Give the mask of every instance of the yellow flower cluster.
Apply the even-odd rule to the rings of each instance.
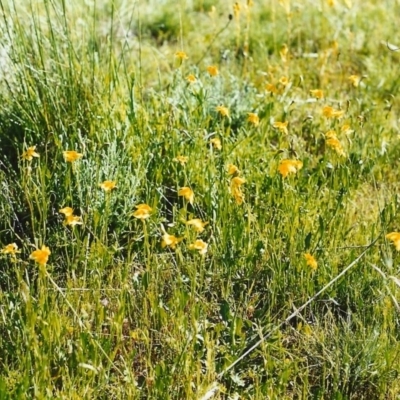
[[[310,253],[306,253],[305,252],[304,257],[306,261],[307,266],[308,266],[313,270],[315,271],[317,269],[318,265],[318,264],[315,258]]]
[[[392,241],[397,251],[400,251],[400,233],[398,232],[391,232],[386,235],[386,238],[391,241]]]
[[[326,145],[336,151],[340,156],[344,156],[346,155],[344,151],[343,147],[341,143],[337,137],[335,132],[333,130],[329,130],[325,135],[326,140],[325,141]]]
[[[174,235],[168,234],[162,226],[163,236],[162,234],[161,246],[162,248],[169,247],[174,250],[178,244],[185,238],[181,237],[177,237]],[[189,250],[197,250],[201,255],[205,255],[208,250],[208,244],[201,239],[196,239],[194,243],[188,245]],[[186,221],[186,225],[192,226],[198,234],[204,232],[205,227],[209,222],[205,222],[198,218],[195,218],[190,220]]]
[[[72,226],[81,225],[82,223],[82,218],[79,216],[77,216],[73,215],[73,209],[70,207],[65,207],[61,209],[58,212],[65,215],[64,225],[68,225]]]
[[[222,116],[224,117],[228,117],[230,116],[229,111],[230,110],[226,107],[221,105],[216,107],[216,111]]]
[[[98,186],[106,192],[109,192],[116,188],[116,182],[114,181],[107,180],[103,182]]]
[[[50,254],[51,254],[50,250],[47,246],[43,245],[41,249],[38,249],[34,251],[30,254],[30,259],[32,259],[40,265],[46,265]],[[0,252],[1,254],[5,254],[11,256],[15,261],[16,259],[16,255],[21,252],[16,244],[17,243],[13,243],[6,245]]]
[[[212,138],[210,141],[210,142],[213,146],[215,149],[219,150],[223,149],[222,148],[221,140],[218,138]]]
[[[143,203],[136,206],[135,205],[136,210],[132,214],[134,217],[143,220],[147,219],[150,217],[152,210],[152,208],[148,205]]]
[[[287,130],[288,122],[288,121],[284,122],[274,122],[273,127],[277,129],[282,133],[287,135],[288,133],[288,128]]]
[[[241,187],[246,181],[242,178],[238,176],[236,176],[231,179],[231,192],[237,204],[240,205],[243,203],[244,199],[244,195],[241,189]]]
[[[66,162],[70,162],[70,163],[74,162],[83,157],[83,154],[75,151],[70,151],[66,150],[68,151],[63,151],[63,155]]]
[[[322,110],[322,113],[324,117],[329,118],[340,118],[344,115],[344,111],[342,110],[337,110],[330,106],[324,106]]]
[[[46,265],[48,261],[49,256],[51,253],[50,249],[47,246],[43,245],[42,245],[41,249],[38,249],[32,252],[30,256],[30,258],[40,265]]]
[[[193,204],[194,198],[194,193],[192,189],[188,187],[182,187],[178,192],[178,196],[182,196],[183,197],[191,204]]]
[[[278,167],[278,170],[281,175],[285,178],[290,174],[294,174],[302,168],[303,164],[301,161],[297,160],[286,159],[281,161]]]
[[[252,124],[257,127],[259,125],[260,121],[258,115],[254,113],[248,113],[248,119],[246,120]]]

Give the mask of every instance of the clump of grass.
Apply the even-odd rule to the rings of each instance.
[[[382,50],[380,41],[368,40],[363,31],[374,31],[383,41],[394,36],[395,28],[384,20],[391,7],[373,2],[323,2],[318,6],[282,1],[263,5],[249,1],[235,3],[227,13],[225,3],[201,1],[177,6],[169,1],[159,7],[104,1],[98,4],[49,2],[26,4],[0,2],[5,38],[1,47],[0,120],[1,131],[0,252],[0,393],[3,398],[256,398],[396,398],[398,394],[398,289],[397,250],[399,246],[396,98],[398,53]]]

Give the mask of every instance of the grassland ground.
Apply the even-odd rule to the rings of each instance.
[[[152,0],[61,0],[31,1],[0,0],[0,399],[400,399],[400,310],[399,83],[400,40],[398,32],[399,1],[347,0],[294,1]]]

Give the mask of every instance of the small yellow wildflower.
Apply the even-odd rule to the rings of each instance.
[[[198,218],[194,218],[196,219],[192,219],[186,222],[187,225],[189,225],[193,226],[195,230],[199,233],[203,232],[204,231],[204,227],[208,224],[208,222],[204,222],[200,219]]]
[[[278,91],[278,90],[274,84],[268,83],[267,83],[265,87],[265,89],[267,92],[276,94]]]
[[[215,148],[218,150],[221,150],[222,148],[221,140],[218,138],[212,138],[210,141],[210,142],[213,146]]]
[[[36,149],[36,145],[34,146],[28,147],[28,149],[20,156],[24,159],[30,161],[34,158],[32,157],[40,157],[40,155],[35,151]]]
[[[298,171],[302,168],[303,164],[301,161],[297,160],[286,159],[281,161],[278,167],[278,170],[281,175],[285,178],[291,173],[295,174]]]
[[[182,187],[178,192],[178,196],[183,196],[189,203],[193,204],[194,198],[194,193],[191,188],[187,187]]]
[[[233,179],[232,177],[231,184],[232,186],[239,187],[246,182],[245,179],[244,179],[240,177],[234,177]]]
[[[177,237],[173,235],[169,235],[169,234],[165,232],[162,237],[162,241],[161,244],[162,248],[168,247],[172,247],[170,248],[175,249],[177,244],[184,239],[182,238],[177,238]]]
[[[286,44],[284,44],[281,49],[280,51],[281,61],[282,59],[283,63],[286,63],[287,62],[287,58],[289,50]]]
[[[177,157],[173,159],[173,161],[178,162],[183,166],[187,163],[188,160],[188,156],[184,156],[181,155],[177,156]]]
[[[46,265],[46,264],[51,253],[50,249],[47,246],[43,245],[42,244],[42,248],[36,250],[31,253],[30,258],[40,265]]]
[[[330,106],[324,106],[322,110],[322,114],[327,118],[340,118],[344,115],[344,111],[342,110],[337,110]]]
[[[241,190],[241,186],[246,182],[243,178],[237,176],[237,177],[232,178],[231,183],[231,192],[235,200],[238,205],[242,204],[244,200],[244,195]]]
[[[241,8],[240,4],[238,2],[234,2],[236,3],[233,6],[233,13],[236,19],[237,18],[238,18],[240,14],[240,10]]]
[[[197,239],[195,242],[189,245],[189,249],[192,250],[198,250],[201,255],[205,255],[207,252],[208,248],[208,244],[202,240],[201,239]]]
[[[348,124],[346,124],[341,127],[341,132],[342,132],[346,134],[350,134],[354,132],[351,128],[352,127]]]
[[[361,77],[357,75],[352,75],[348,77],[348,81],[354,86],[352,87],[358,87],[361,81]]]
[[[67,215],[64,222],[64,225],[76,226],[77,225],[82,225],[82,218],[79,216],[71,215]]]
[[[289,82],[289,78],[285,76],[282,76],[279,80],[279,81],[283,86],[287,86]]]
[[[83,154],[75,151],[63,151],[63,155],[66,162],[73,162],[83,157]]]
[[[18,245],[17,247],[16,243],[12,243],[7,245],[1,250],[2,255],[3,254],[9,254],[13,257],[15,258],[16,254],[21,252],[18,249]]]
[[[213,66],[208,66],[207,68],[207,72],[208,72],[210,76],[214,77],[218,75],[219,73],[218,68],[216,66],[212,65]]]
[[[228,175],[237,175],[241,172],[239,170],[236,166],[232,164],[228,164],[227,169]]]
[[[318,265],[318,264],[315,258],[309,253],[305,253],[304,256],[305,260],[306,258],[306,263],[311,269],[315,271],[317,269]]]
[[[178,51],[175,53],[175,57],[179,59],[180,61],[184,61],[184,60],[188,59],[188,58],[187,54],[183,51]]]
[[[73,209],[70,207],[65,207],[61,209],[60,208],[59,213],[66,215],[64,216],[67,217],[73,215]]]
[[[336,138],[336,132],[333,130],[329,130],[327,133],[326,131],[325,138],[329,139],[332,138]]]
[[[345,152],[344,151],[341,143],[338,139],[334,131],[331,130],[326,133],[326,141],[325,141],[328,146],[334,150],[341,156],[345,156]]]
[[[143,203],[136,206],[135,206],[137,210],[131,214],[136,218],[141,219],[143,220],[149,218],[152,211],[152,208],[148,205]]]
[[[195,83],[197,80],[195,76],[196,75],[190,74],[186,77],[186,81],[190,83]]]
[[[310,92],[311,96],[312,96],[318,99],[322,99],[324,98],[324,94],[322,90],[318,89],[313,89],[315,90],[310,90]]]
[[[221,115],[225,117],[229,117],[229,109],[226,107],[221,105],[216,107],[216,111],[218,111]]]
[[[400,251],[400,233],[396,232],[392,232],[388,234],[387,233],[386,238],[391,241],[392,241],[397,251]]]
[[[284,122],[274,122],[273,127],[279,130],[281,133],[288,134],[288,128],[287,130],[288,122],[288,121]]]
[[[114,181],[107,180],[103,182],[98,186],[106,192],[110,192],[112,190],[116,188],[116,182]]]
[[[247,121],[251,123],[255,126],[258,126],[260,122],[259,119],[258,115],[254,113],[248,113],[248,116]]]
[[[71,225],[69,226],[81,225],[82,223],[82,218],[79,216],[77,216],[73,215],[73,209],[70,207],[65,207],[61,209],[58,212],[65,215],[64,225]]]

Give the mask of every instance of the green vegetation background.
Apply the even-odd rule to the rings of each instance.
[[[203,0],[155,1],[1,0],[0,79],[0,258],[0,399],[400,399],[399,256],[386,234],[399,231],[399,74],[398,1],[325,0],[232,2]],[[283,322],[358,257],[372,243],[360,261],[287,323]],[[236,165],[245,181],[241,188],[245,201],[238,205],[232,193],[228,164]],[[302,168],[284,178],[277,170],[283,159],[301,160]],[[40,266],[28,257],[44,244],[52,251],[46,266]],[[71,206],[83,225],[65,226],[59,209]],[[146,221],[133,217],[136,204],[146,203],[154,210]],[[232,363],[267,332],[273,332],[257,348],[227,372]],[[182,240],[174,249],[160,246],[164,230]],[[198,238],[209,244],[205,256],[188,248]],[[209,223],[198,233],[184,222],[195,217]],[[74,163],[66,163],[62,154],[69,149],[84,154]],[[194,193],[193,205],[177,194],[181,187],[190,187]],[[327,106],[344,113],[340,118],[327,118],[322,109]],[[107,193],[98,187],[104,180],[116,181],[117,188]],[[29,161],[20,156],[34,145],[39,156]],[[329,147],[326,133],[333,130],[340,145]],[[306,252],[317,260],[316,270],[306,264]],[[14,242],[21,252],[14,255],[3,250]],[[259,125],[248,120],[248,112],[259,115]],[[217,66],[218,76],[209,76],[207,66]],[[230,116],[222,116],[215,107],[226,106]],[[322,89],[324,98],[316,98],[309,90]],[[276,122],[288,122],[287,131],[277,128]],[[175,161],[178,156],[188,156],[186,164]],[[185,51],[187,59],[178,58],[176,51]],[[191,83],[186,79],[190,73],[197,79]]]

